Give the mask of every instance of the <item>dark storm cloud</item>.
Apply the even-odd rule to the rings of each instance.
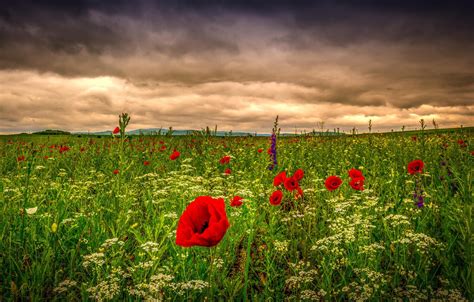
[[[60,37],[62,28],[56,24],[72,18],[79,19],[78,24],[84,23],[84,29],[88,29],[89,37],[85,37],[79,32],[73,37],[80,41],[84,41],[90,38],[96,48],[96,43],[108,44],[120,37],[120,33],[112,30],[113,24],[108,28],[96,28],[93,23],[87,23],[87,17],[92,10],[109,15],[119,15],[140,18],[157,14],[155,20],[146,20],[157,24],[171,27],[181,20],[198,15],[207,20],[214,20],[217,16],[231,14],[273,18],[299,29],[308,30],[319,28],[329,30],[324,38],[338,44],[345,44],[358,42],[373,38],[378,39],[403,40],[416,42],[425,39],[430,39],[448,35],[452,38],[460,38],[467,42],[466,37],[473,37],[473,25],[474,5],[472,1],[314,1],[148,1],[100,1],[94,0],[72,1],[31,1],[18,0],[3,4],[0,10],[0,18],[14,27],[23,27],[28,24],[43,26],[48,29],[47,22],[52,24]],[[185,20],[187,26],[196,29],[200,26],[197,19]],[[102,41],[93,37],[105,34]],[[301,41],[297,46],[304,46],[305,42]],[[63,34],[71,33],[66,29]],[[160,22],[164,17],[167,22]],[[280,18],[286,15],[289,19]]]
[[[86,76],[111,75],[126,77],[130,72],[119,67],[121,58],[135,56],[148,57],[155,54],[165,58],[181,59],[184,55],[195,56],[204,53],[217,54],[221,52],[232,54],[238,53],[238,46],[231,41],[213,35],[212,28],[206,29],[200,27],[204,18],[190,12],[184,12],[182,16],[174,13],[172,8],[160,9],[150,3],[144,1],[136,5],[103,1],[80,1],[69,5],[64,2],[30,2],[21,1],[4,6],[0,19],[0,68],[9,69],[33,69],[42,72],[52,71],[67,76]],[[147,78],[151,73],[144,70],[136,74],[132,72],[130,76]],[[183,75],[184,81],[189,75],[189,71],[184,71]],[[175,76],[168,72],[164,72],[163,77]],[[179,70],[176,72],[179,78]]]
[[[152,126],[157,115],[164,122],[198,128],[207,123],[216,123],[228,128],[263,129],[279,111],[289,116],[282,119],[282,125],[313,128],[314,121],[326,119],[330,124],[347,126],[363,124],[371,118],[383,127],[424,117],[444,119],[451,125],[469,120],[474,102],[474,18],[472,1],[238,1],[106,1],[102,0],[66,1],[19,1],[3,4],[0,8],[0,82],[0,116],[10,125],[32,124],[61,125],[72,119],[76,122],[70,127],[103,126],[115,119],[117,110],[130,110],[142,126]]]

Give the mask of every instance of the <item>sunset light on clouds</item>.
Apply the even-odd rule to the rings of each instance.
[[[46,129],[61,129],[71,131],[99,131],[114,128],[119,112],[129,112],[133,120],[131,129],[152,128],[198,129],[216,125],[222,130],[269,132],[275,116],[279,114],[282,131],[312,131],[322,120],[327,129],[339,128],[346,131],[355,127],[365,132],[370,119],[376,131],[417,127],[420,119],[435,120],[443,127],[473,126],[474,102],[474,37],[472,12],[473,6],[471,2],[391,1],[363,1],[356,4],[351,1],[279,1],[265,2],[237,1],[230,3],[210,1],[203,5],[190,1],[153,2],[154,1],[21,1],[4,5],[0,10],[0,133],[28,132]]]

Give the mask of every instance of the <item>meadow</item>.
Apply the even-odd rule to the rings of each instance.
[[[205,132],[187,136],[126,136],[123,132],[113,136],[62,135],[54,136],[27,135],[0,137],[0,300],[115,301],[155,300],[176,301],[388,301],[470,301],[474,300],[472,241],[473,160],[473,129],[460,129],[453,131],[427,131],[356,135],[306,135],[287,137],[275,136],[276,165],[267,151],[272,145],[268,137],[217,137]],[[181,246],[176,243],[178,221],[188,205],[199,196],[210,196],[215,199],[223,198],[229,226],[215,246]],[[275,177],[285,170],[288,179],[299,169],[297,189],[289,190],[286,183],[275,186]],[[352,188],[348,172],[353,168],[363,174],[363,187]],[[407,165],[417,158],[424,164],[419,173],[409,174]],[[342,182],[334,189],[326,180],[331,176],[338,176]],[[283,193],[281,202],[277,198],[270,204],[270,198],[277,189]]]

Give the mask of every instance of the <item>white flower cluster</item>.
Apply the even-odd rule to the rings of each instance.
[[[311,267],[311,262],[300,261],[297,263],[289,263],[289,266],[293,272],[292,276],[291,276],[285,280],[285,285],[287,289],[297,294],[299,293],[300,297],[295,300],[314,300],[313,298],[317,297],[321,298],[321,292],[315,292],[311,290],[308,290],[308,288],[313,288],[312,284],[319,275],[319,271],[316,269]]]
[[[100,282],[95,286],[86,289],[92,299],[99,301],[105,301],[112,300],[116,295],[120,293],[120,289],[119,280],[118,278],[110,278],[108,279]]]
[[[173,230],[172,230],[168,233],[167,237],[171,239],[177,238],[176,237],[176,229]]]
[[[297,211],[291,211],[293,212],[289,212],[287,216],[283,218],[281,218],[281,221],[285,222],[292,221],[297,221],[305,217],[305,214]]]
[[[254,192],[247,188],[243,188],[239,189],[236,193],[235,191],[235,195],[244,196],[250,198],[254,198],[255,196]]]
[[[431,299],[431,301],[438,302],[447,301],[468,302],[468,301],[462,294],[458,289],[438,289],[434,294],[434,298]]]
[[[240,212],[242,211],[232,211],[230,214],[231,217],[240,217],[242,213]]]
[[[316,269],[312,269],[308,271],[301,271],[297,273],[297,275],[289,277],[285,282],[286,287],[291,290],[297,289],[303,286],[305,286],[313,282],[315,278],[318,274],[318,272]]]
[[[362,254],[366,255],[370,258],[374,258],[379,252],[383,252],[385,249],[385,245],[384,247],[383,242],[379,243],[375,242],[367,245],[361,246],[359,246],[359,253]]]
[[[400,275],[408,280],[413,280],[417,277],[417,273],[414,271],[405,269],[405,267],[401,265],[395,265],[397,271]]]
[[[209,287],[209,283],[205,281],[199,280],[192,280],[184,282],[173,282],[174,276],[169,274],[163,273],[159,273],[152,276],[150,279],[149,283],[141,283],[134,286],[128,289],[129,293],[134,296],[140,297],[146,300],[162,300],[166,290],[168,290],[174,294],[177,294],[181,296],[185,295],[189,291],[195,291],[200,292],[204,289]]]
[[[147,270],[152,267],[153,267],[154,263],[154,261],[147,261],[145,262],[140,262],[132,267],[129,267],[128,270],[133,273],[134,272],[138,270],[144,271],[142,270]]]
[[[169,218],[173,220],[175,220],[179,217],[178,216],[175,212],[171,212],[167,213],[163,215],[165,218]]]
[[[113,246],[119,245],[117,246],[123,246],[124,244],[124,242],[119,240],[118,238],[110,238],[112,239],[108,239],[100,246],[104,249],[107,249]]]
[[[224,265],[224,260],[221,258],[216,258],[213,260],[213,264],[214,268],[219,269],[221,269]]]
[[[139,246],[146,252],[151,253],[158,252],[159,250],[159,244],[154,242],[148,241],[150,242],[146,242]]]
[[[346,293],[351,301],[368,301],[373,300],[373,297],[376,297],[385,292],[382,290],[390,280],[390,276],[388,276],[382,273],[374,271],[368,268],[364,268],[358,269],[357,268],[353,270],[357,276],[356,281],[351,282],[349,285],[342,288],[342,292]]]
[[[280,241],[276,240],[273,242],[275,250],[280,253],[286,253],[288,252],[289,242],[288,240]]]
[[[413,285],[405,285],[394,289],[392,299],[394,301],[428,301],[443,302],[448,301],[465,302],[469,301],[463,295],[460,290],[456,289],[447,289],[442,286],[435,291],[434,292],[430,285],[426,288],[419,289],[419,288]]]
[[[158,178],[159,176],[158,174],[154,173],[145,173],[147,174],[140,175],[135,177],[134,179],[139,180],[141,180],[145,178]]]
[[[66,224],[71,224],[75,222],[75,219],[73,218],[66,218],[64,219],[59,223],[64,224],[68,225]]]
[[[200,292],[204,289],[209,287],[209,283],[205,281],[201,280],[191,280],[189,281],[176,283],[176,289],[179,295],[183,295],[185,292],[190,290],[192,291],[196,291]]]
[[[103,265],[105,263],[104,254],[105,253],[94,253],[87,255],[83,256],[83,261],[82,265],[86,268],[92,265],[99,266]]]
[[[305,290],[301,291],[299,299],[303,301],[323,301],[326,294],[326,292],[322,289],[321,289],[317,292],[313,290]]]
[[[423,233],[415,233],[410,230],[405,233],[403,238],[396,240],[392,242],[393,244],[412,245],[416,247],[416,250],[422,254],[428,254],[431,248],[436,248],[443,249],[443,244],[439,242],[435,239]]]
[[[61,294],[67,292],[69,289],[77,286],[77,282],[72,280],[66,279],[60,283],[59,284],[56,288],[52,289],[55,294]]]
[[[395,214],[390,214],[384,217],[385,222],[392,228],[399,226],[404,226],[402,225],[410,226],[409,218],[403,215]],[[410,201],[411,203],[413,202],[411,201]]]

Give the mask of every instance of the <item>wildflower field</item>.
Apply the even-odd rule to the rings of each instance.
[[[86,300],[245,301],[356,301],[411,300],[468,301],[474,300],[472,243],[473,235],[473,130],[469,128],[447,131],[427,131],[358,135],[311,135],[260,137],[217,137],[204,133],[186,136],[126,136],[124,126],[108,136],[66,135],[53,136],[25,135],[0,137],[0,301],[23,300],[82,301]]]

